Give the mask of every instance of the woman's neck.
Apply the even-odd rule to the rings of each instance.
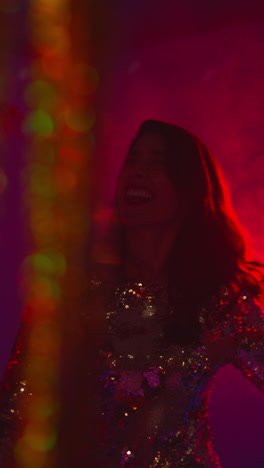
[[[168,271],[168,259],[175,241],[176,234],[177,234],[175,226],[153,226],[143,227],[133,228],[127,229],[126,238],[125,276],[129,279],[140,279],[143,281],[150,283],[154,283],[167,281]]]

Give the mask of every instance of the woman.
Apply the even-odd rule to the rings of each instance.
[[[109,230],[103,245],[96,253],[97,273],[90,282],[87,312],[83,316],[77,342],[80,355],[73,356],[75,330],[71,327],[66,343],[64,392],[62,396],[62,416],[60,444],[61,456],[58,466],[126,468],[222,467],[215,447],[208,414],[208,403],[217,370],[230,361],[262,390],[264,385],[261,368],[263,357],[263,318],[260,304],[261,290],[258,266],[248,261],[245,238],[232,210],[217,164],[203,143],[190,133],[177,126],[157,121],[145,121],[131,144],[118,178],[114,208]],[[2,445],[11,447],[15,438],[12,424],[14,411],[9,382],[15,382],[13,394],[17,394],[17,378],[12,366],[11,374],[7,372],[3,387],[9,413],[4,419]],[[103,338],[98,348],[92,344],[95,336]],[[21,363],[21,343],[14,362]],[[98,302],[102,297],[104,301],[101,316]],[[96,359],[96,372],[91,368]],[[96,431],[91,425],[96,419]]]
[[[100,252],[100,261],[108,277],[96,283],[107,299],[105,305],[107,326],[105,342],[101,349],[100,411],[99,424],[100,454],[97,465],[109,468],[222,467],[215,446],[209,420],[208,403],[217,370],[226,363],[231,363],[263,391],[264,387],[261,365],[263,361],[263,315],[260,307],[261,289],[258,265],[248,260],[245,236],[233,212],[218,166],[204,144],[192,134],[172,124],[150,120],[142,124],[131,144],[118,178],[113,216],[106,243]]]

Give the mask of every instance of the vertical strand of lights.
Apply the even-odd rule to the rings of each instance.
[[[97,80],[96,70],[87,63],[88,56],[84,58],[85,45],[76,44],[72,32],[72,10],[68,0],[31,1],[29,18],[34,58],[31,67],[31,79],[23,94],[29,110],[22,129],[30,140],[23,173],[25,213],[29,220],[30,251],[23,262],[22,277],[25,305],[25,318],[29,331],[26,358],[21,375],[31,390],[27,398],[21,405],[23,425],[21,436],[15,448],[17,466],[25,468],[42,468],[59,466],[57,443],[60,417],[60,380],[65,316],[78,314],[78,299],[85,288],[86,277],[84,255],[89,227],[88,190],[90,179],[90,166],[92,151],[92,130],[95,119],[92,106]]]

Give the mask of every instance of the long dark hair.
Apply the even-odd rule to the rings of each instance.
[[[139,138],[148,133],[156,133],[162,136],[165,147],[165,165],[168,176],[178,192],[182,193],[187,201],[188,211],[170,256],[169,267],[169,280],[168,287],[171,306],[175,309],[181,308],[182,312],[174,314],[175,326],[167,328],[173,331],[173,340],[179,342],[187,342],[194,339],[197,334],[197,314],[198,306],[210,296],[216,293],[222,286],[228,286],[234,290],[245,288],[255,295],[261,294],[260,281],[262,277],[260,264],[249,260],[249,244],[246,233],[237,218],[231,203],[228,188],[221,173],[220,167],[204,143],[193,134],[176,125],[155,120],[146,120],[140,127],[130,146],[130,151]],[[111,234],[108,240],[117,246],[119,252],[113,261],[121,265],[124,260],[124,228],[119,223],[114,209],[112,227],[115,226],[115,235]]]

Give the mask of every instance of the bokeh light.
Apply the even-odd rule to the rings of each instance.
[[[40,47],[44,47],[51,46],[53,50],[54,50],[58,53],[62,54],[67,51],[67,49],[69,46],[69,39],[67,31],[63,30],[65,29],[55,24],[50,23],[48,29],[46,24],[41,25],[37,25],[36,29],[33,30],[33,34],[36,45]]]
[[[39,252],[35,254],[28,256],[24,261],[24,266],[28,267],[29,266],[36,272],[39,274],[61,275],[65,273],[66,269],[66,260],[64,256],[60,252],[52,251],[43,253]]]
[[[57,409],[57,405],[53,398],[49,395],[45,393],[44,394],[37,397],[32,401],[29,404],[29,415],[35,416],[33,417],[40,420],[49,419],[51,415],[52,416]]]
[[[45,297],[41,297],[33,298],[29,300],[28,301],[24,311],[24,313],[25,317],[28,321],[37,310],[39,315],[40,316],[44,319],[48,319],[46,320],[52,319],[57,309],[58,305],[58,301],[53,297]]]
[[[50,168],[44,165],[34,165],[34,169],[30,174],[28,182],[29,186],[29,190],[36,195],[38,194],[46,198],[54,198],[56,192],[56,188],[54,183],[53,176],[52,172]]]
[[[27,426],[23,439],[28,445],[35,450],[43,451],[47,451],[51,450],[54,446],[56,442],[56,434],[48,426],[44,432],[42,427],[40,427],[36,424]]]
[[[48,110],[53,107],[53,106],[56,101],[56,90],[54,86],[50,82],[43,80],[35,80],[29,84],[25,90],[24,95],[24,99],[27,105],[31,107],[38,107],[44,110]]]
[[[19,462],[19,467],[28,468],[44,468],[47,466],[46,461],[43,456],[43,452],[38,450],[34,449],[27,444],[26,440],[21,438],[22,439],[19,439],[15,447],[15,452],[14,450],[15,457]]]
[[[77,184],[77,177],[73,172],[68,169],[64,168],[60,168],[62,169],[58,170],[55,176],[56,180],[56,184],[58,192],[67,192],[73,189],[74,189]]]
[[[33,298],[34,297],[55,297],[56,299],[60,299],[61,297],[61,291],[59,286],[57,282],[46,276],[37,276],[37,277],[33,283],[32,281],[32,289],[31,289]]]
[[[95,122],[95,116],[93,111],[92,110],[84,112],[72,110],[70,110],[65,113],[65,122],[71,130],[82,133],[91,130]]]
[[[62,58],[57,56],[54,52],[47,49],[43,55],[38,65],[38,70],[41,70],[46,77],[47,78],[54,81],[54,83],[59,84],[61,80],[62,80],[64,75],[65,67],[67,64],[66,60]]]
[[[60,417],[60,372],[64,328],[69,316],[62,315],[65,309],[75,317],[78,312],[78,302],[86,283],[83,265],[83,254],[87,241],[87,231],[89,224],[87,217],[87,190],[93,138],[91,131],[95,123],[93,105],[94,93],[98,85],[98,73],[90,63],[86,63],[88,50],[79,51],[71,27],[71,11],[68,0],[49,0],[43,3],[31,1],[29,15],[31,38],[34,51],[32,64],[29,68],[23,98],[29,112],[23,121],[22,131],[30,142],[25,157],[25,166],[21,174],[21,181],[23,189],[24,211],[28,220],[29,248],[21,267],[20,284],[24,302],[24,317],[30,329],[25,363],[23,367],[23,376],[30,381],[31,398],[21,408],[24,423],[21,437],[15,448],[15,456],[19,467],[32,468],[47,468],[56,466],[56,443]],[[68,298],[74,298],[74,310],[69,310]]]
[[[53,360],[49,355],[43,356],[41,353],[37,355],[35,347],[30,349],[34,352],[34,356],[32,356],[30,363],[30,372],[33,376],[34,383],[37,393],[45,388],[45,386],[47,390],[49,384],[54,382],[55,384],[57,378],[56,371],[57,367],[56,356],[52,354]],[[42,384],[42,376],[45,375],[45,385]]]
[[[76,147],[70,148],[67,146],[63,146],[60,148],[59,155],[63,162],[64,161],[71,162],[75,164],[79,162],[82,162],[87,156],[83,151],[82,153],[75,148]]]
[[[54,123],[51,117],[48,113],[41,109],[37,109],[37,110],[30,113],[28,115],[23,124],[23,129],[24,133],[34,133],[39,135],[43,135],[47,136],[51,134],[54,128]]]
[[[60,343],[60,337],[58,331],[54,329],[52,322],[46,318],[40,320],[38,324],[36,325],[34,334],[31,338],[29,344],[31,346],[32,352],[34,352],[40,356],[45,356],[54,355],[54,358],[58,354]]]

